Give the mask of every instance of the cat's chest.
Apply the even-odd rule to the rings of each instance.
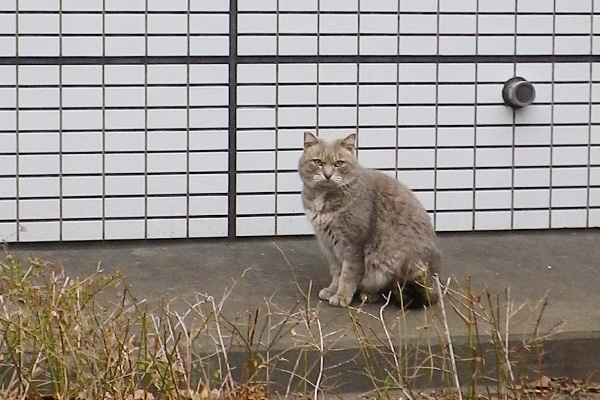
[[[304,198],[304,206],[306,215],[313,225],[317,229],[327,226],[335,219],[337,212],[330,209],[328,206],[326,197],[323,195],[318,195],[313,198],[309,200]]]

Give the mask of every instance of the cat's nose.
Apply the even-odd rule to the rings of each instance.
[[[333,174],[334,170],[331,166],[325,165],[323,167],[323,174],[327,180],[331,180],[330,179]]]

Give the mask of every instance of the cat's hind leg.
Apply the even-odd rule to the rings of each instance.
[[[422,283],[417,281],[418,291],[422,304],[427,305],[436,305],[439,301],[439,297],[437,289],[437,283],[435,279],[434,274],[429,270]]]
[[[408,308],[420,308],[423,306],[430,306],[438,303],[439,299],[437,291],[435,278],[432,272],[426,264],[420,261],[411,263],[407,272],[406,276],[398,280],[395,285],[394,293],[397,298],[397,302],[403,307]]]

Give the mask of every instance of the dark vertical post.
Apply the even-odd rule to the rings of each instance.
[[[237,0],[230,0],[229,27],[229,42],[230,46],[229,53],[229,100],[228,104],[229,118],[229,141],[228,145],[229,157],[229,182],[228,189],[229,193],[228,216],[228,235],[231,239],[236,236],[236,172],[237,166],[236,157],[237,139],[236,135],[237,117],[236,113],[237,99],[237,4]]]

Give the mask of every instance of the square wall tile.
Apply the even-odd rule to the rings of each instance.
[[[588,169],[585,167],[578,168],[552,168],[552,186],[586,186],[588,183]]]
[[[475,150],[476,162],[476,167],[511,167],[513,162],[513,148],[479,148]]]
[[[489,210],[510,209],[512,204],[512,194],[510,190],[477,190],[475,193],[475,210]]]
[[[285,214],[297,214],[304,215],[304,211],[301,196],[301,194],[278,194],[277,197],[277,207],[278,213]]]
[[[108,218],[143,218],[146,213],[146,198],[142,197],[112,197],[104,199],[104,203],[105,216]]]
[[[359,47],[360,45],[359,53],[362,55],[394,55],[398,53],[398,38],[395,36],[380,35],[382,36],[364,36],[359,39]]]
[[[16,220],[17,210],[17,204],[16,199],[11,199],[9,200],[0,200],[0,220]]]
[[[60,224],[57,220],[56,222],[21,222],[19,228],[19,241],[24,242],[39,242],[56,241],[60,240]]]
[[[398,67],[396,64],[382,63],[376,64],[362,64],[358,66],[359,73],[358,78],[360,83],[364,83],[368,82],[375,83],[382,83],[387,82],[395,84],[397,81],[398,71]],[[357,79],[355,76],[353,80]]]
[[[146,192],[146,178],[142,175],[117,175],[113,176],[105,176],[105,193],[108,195],[113,195],[117,196],[122,195],[144,195]]]
[[[483,211],[479,211],[475,213],[474,220],[474,229],[483,231],[488,230],[511,230],[512,216],[510,211],[493,211],[487,212]]]
[[[187,191],[187,175],[179,174],[177,175],[151,175],[147,177],[147,190],[148,194],[157,194],[172,195],[179,194],[184,195]]]
[[[589,211],[589,218],[588,227],[591,228],[600,227],[600,209],[593,209]]]
[[[190,194],[226,194],[228,190],[229,179],[227,174],[211,173],[206,174],[193,174],[189,176],[189,186],[188,190]]]
[[[396,164],[396,151],[393,149],[381,149],[375,150],[363,149],[358,150],[358,159],[361,165],[366,168],[385,169],[395,168]]]
[[[319,48],[319,54],[324,55],[354,55],[358,54],[358,38],[355,36],[323,36],[320,41]]]
[[[392,147],[396,146],[397,132],[395,128],[369,128],[365,129],[360,129],[358,137],[358,147],[362,148],[375,147]]]
[[[527,188],[530,187],[548,187],[550,184],[550,170],[549,166],[544,168],[518,168],[514,170],[514,183],[515,187]]]
[[[318,101],[319,105],[327,106],[344,105],[355,105],[359,102],[357,100],[358,92],[357,85],[353,84],[354,85],[334,85],[320,86],[318,93]]]
[[[435,216],[435,229],[438,231],[468,231],[472,230],[473,226],[473,212],[437,212]]]
[[[208,216],[226,216],[228,213],[229,203],[228,205],[229,200],[227,196],[223,195],[219,196],[213,195],[208,196],[192,196],[189,200],[189,215],[199,217]]]
[[[151,219],[147,221],[147,238],[151,239],[154,238],[182,238],[186,237],[187,231],[187,221],[184,219],[174,219],[171,218],[167,219]]]
[[[150,217],[163,217],[182,216],[186,216],[187,212],[187,198],[183,196],[165,196],[163,197],[151,197],[147,199],[147,215]]]
[[[237,187],[237,193],[245,193],[268,192],[273,192],[275,189],[275,173],[238,173],[236,181]]]
[[[17,156],[15,155],[4,156],[0,155],[0,171],[2,171],[2,175],[16,175],[17,171]]]
[[[475,171],[476,183],[475,181],[476,188],[508,188],[512,187],[512,171],[509,169],[481,169]]]
[[[226,218],[191,218],[189,221],[189,237],[224,237],[228,235],[228,222]]]
[[[62,176],[62,190],[63,196],[98,196],[103,194],[103,176]]]
[[[317,111],[316,107],[311,106],[309,107],[293,107],[279,108],[276,116],[277,120],[276,123],[278,127],[287,127],[291,128],[298,127],[302,127],[302,126],[311,128],[317,124]]]
[[[445,211],[468,210],[473,210],[473,191],[440,191],[436,193],[436,202],[435,206],[436,211]]]
[[[420,127],[418,128],[399,128],[398,133],[398,140],[400,149],[404,148],[413,147],[434,146],[436,142],[436,132],[435,128]]]
[[[118,240],[139,239],[143,239],[146,237],[145,232],[145,220],[111,220],[105,221],[104,232],[104,238],[107,240]]]
[[[513,214],[513,229],[548,229],[550,226],[550,210],[528,210],[520,211],[516,210]]]
[[[277,218],[276,235],[309,235],[315,233],[312,226],[305,216],[283,216]]]
[[[101,218],[103,213],[103,203],[102,199],[96,198],[90,199],[63,199],[61,204],[62,210],[62,218]]]
[[[277,40],[275,36],[240,36],[238,39],[238,55],[246,56],[257,55],[273,55],[277,54]]]
[[[275,217],[236,217],[236,232],[238,236],[270,236],[275,234]]]
[[[561,189],[553,188],[551,192],[551,207],[586,207],[587,204],[588,190],[584,188],[571,188]]]
[[[62,137],[62,149],[63,153],[97,152],[102,150],[104,138],[103,132],[98,131],[96,132],[63,132]]]
[[[437,167],[442,168],[468,168],[473,167],[474,161],[474,149],[465,149],[459,148],[457,149],[437,149]]]
[[[473,188],[474,182],[473,176],[475,172],[472,170],[437,170],[437,187],[443,189]]]
[[[102,37],[77,36],[63,37],[61,41],[61,56],[88,57],[95,56],[99,57],[103,56],[104,44]]]
[[[103,239],[103,225],[102,221],[64,221],[61,226],[62,230],[62,240],[69,241],[87,241],[85,240],[95,241]]]
[[[105,38],[105,56],[131,56],[133,55],[142,56],[146,54],[146,44],[143,37],[135,36],[115,36]]]
[[[402,149],[398,151],[398,168],[404,169],[423,168],[434,168],[435,164],[435,149]]]
[[[0,222],[0,241],[4,241],[8,243],[16,242],[18,236],[17,229],[17,222]]]
[[[27,198],[32,197],[58,197],[60,194],[60,177],[45,177],[41,176],[31,177],[20,176],[18,179],[19,187],[19,197],[23,197]],[[9,190],[2,193],[10,194]]]
[[[359,114],[358,116],[359,124],[365,126],[394,126],[398,117],[397,108],[389,106],[391,107],[363,107],[359,108]]]
[[[550,205],[550,189],[521,189],[514,191],[514,207],[518,209],[541,208],[548,208]]]
[[[551,224],[550,228],[580,228],[587,227],[587,212],[585,209],[575,210],[554,210],[554,209],[550,211],[551,217]]]
[[[58,219],[60,216],[60,203],[59,199],[29,199],[27,200],[20,200],[18,207],[19,207],[19,216],[21,220],[45,220]]]
[[[237,215],[275,214],[275,195],[238,195],[236,198],[236,211]]]
[[[295,151],[279,151],[277,159],[277,170],[279,171],[283,170],[284,171],[292,170],[290,171],[297,171],[300,157],[303,151],[297,150]]]

